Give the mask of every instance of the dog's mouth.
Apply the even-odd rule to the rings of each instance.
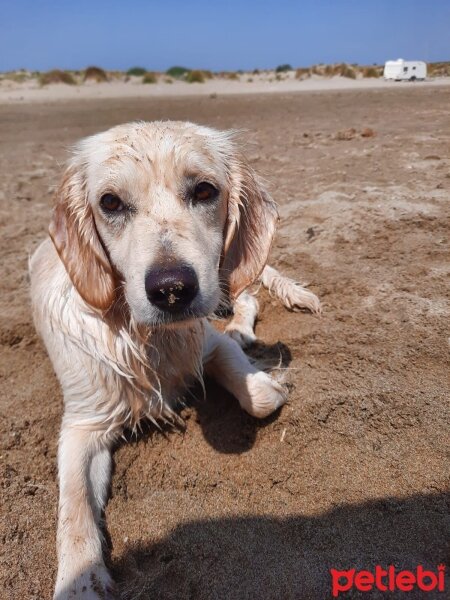
[[[149,325],[153,327],[173,329],[186,327],[198,320],[213,315],[217,308],[219,303],[218,301],[205,302],[197,299],[201,301],[196,301],[189,305],[182,308],[175,309],[175,305],[171,310],[162,310],[151,303],[154,313],[150,319]]]
[[[187,309],[187,310],[175,313],[165,313],[159,310],[157,317],[150,323],[153,327],[173,329],[185,327],[197,320],[209,316],[202,311],[195,311]]]

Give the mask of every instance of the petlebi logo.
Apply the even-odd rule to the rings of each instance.
[[[374,570],[358,570],[354,569],[344,570],[330,569],[332,590],[333,597],[337,597],[352,589],[356,589],[362,592],[370,592],[375,589],[384,592],[402,591],[407,592],[415,590],[420,590],[424,592],[438,591],[445,592],[445,565],[441,564],[434,570],[424,569],[422,565],[418,565],[414,571],[406,570],[396,571],[394,566],[389,566],[384,569],[381,565],[376,565]]]

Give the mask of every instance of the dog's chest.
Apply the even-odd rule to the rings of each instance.
[[[164,330],[154,333],[149,339],[147,350],[150,369],[153,373],[165,402],[172,403],[175,397],[184,391],[186,387],[194,380],[202,377],[202,365],[203,343],[204,334],[202,325],[200,322],[188,327],[177,330]]]
[[[126,421],[132,428],[142,419],[149,418],[154,421],[163,418],[173,418],[175,406],[189,385],[202,377],[202,365],[204,330],[203,323],[199,321],[189,326],[175,330],[159,330],[150,332],[146,337],[143,349],[146,357],[130,360],[129,371],[132,377],[121,378],[121,402],[127,414]]]

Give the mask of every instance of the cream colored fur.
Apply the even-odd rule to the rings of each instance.
[[[142,419],[158,420],[175,418],[176,401],[191,382],[202,379],[205,370],[236,397],[245,411],[263,419],[286,402],[286,391],[278,382],[251,364],[240,347],[254,341],[253,327],[259,305],[254,297],[242,292],[262,274],[262,282],[289,307],[306,306],[317,313],[320,305],[313,295],[271,269],[263,271],[274,233],[277,216],[274,202],[236,149],[231,135],[188,123],[162,122],[124,125],[87,139],[77,146],[57,196],[48,238],[38,247],[30,262],[31,290],[34,318],[62,387],[64,407],[58,455],[60,493],[58,531],[58,571],[54,596],[56,600],[114,598],[114,585],[103,561],[100,522],[107,498],[111,467],[111,447],[126,428],[136,429]],[[144,274],[156,264],[172,263],[181,257],[195,268],[199,282],[199,293],[187,318],[181,322],[166,322],[145,296]],[[182,196],[188,178],[213,180],[220,192],[214,205],[195,206]],[[98,200],[108,191],[126,198],[132,208],[126,218],[113,223],[102,213]],[[227,296],[235,301],[235,316],[228,329],[229,336],[218,333],[206,319]]]

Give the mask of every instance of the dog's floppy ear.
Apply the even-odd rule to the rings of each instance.
[[[221,268],[221,275],[227,284],[231,299],[235,298],[246,288],[255,281],[262,271],[266,263],[273,239],[278,218],[277,208],[275,203],[254,171],[242,158],[236,157],[231,161],[229,173],[230,189],[228,201],[228,211],[224,237],[224,244]]]
[[[87,199],[85,178],[80,169],[71,165],[67,170],[56,196],[56,202],[49,228],[49,234],[73,284],[84,301],[93,307],[102,310],[107,310],[114,301],[115,291],[115,279],[111,265],[99,238],[92,211]]]

